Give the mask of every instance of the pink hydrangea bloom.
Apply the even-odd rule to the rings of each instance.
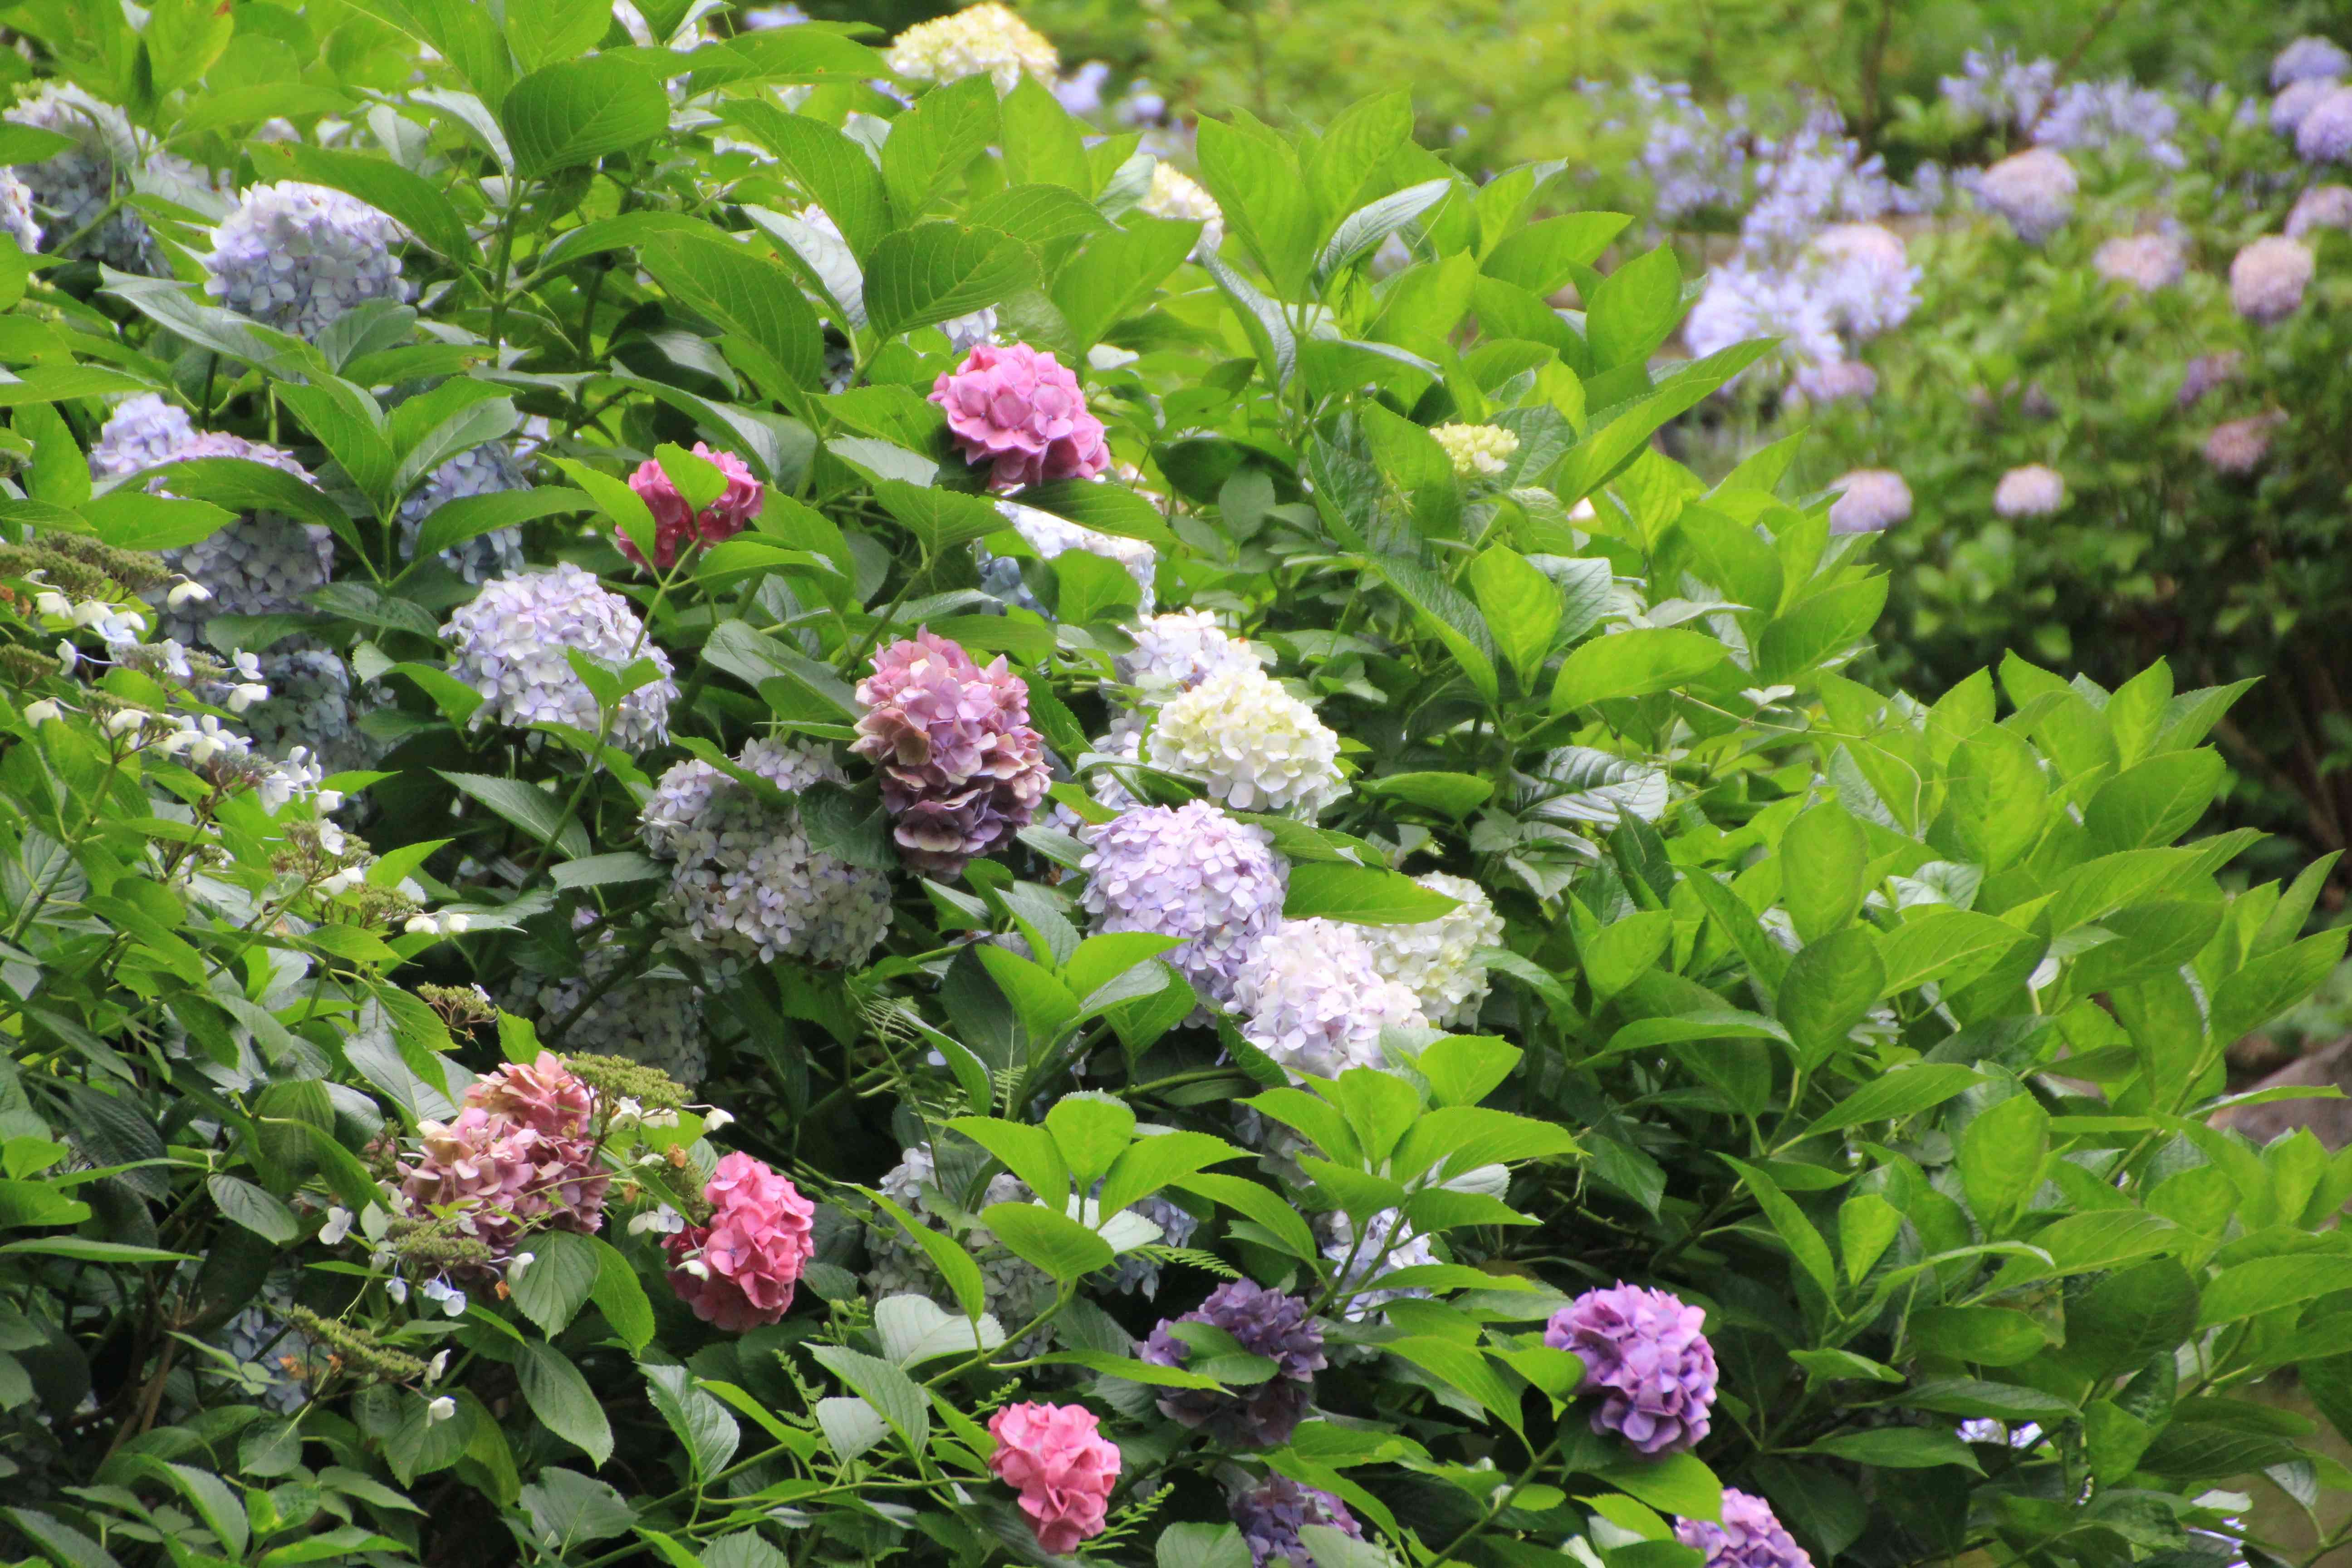
[[[1002,347],[985,342],[975,346],[958,369],[939,375],[929,399],[944,407],[950,430],[970,465],[992,464],[990,484],[998,490],[1061,479],[1090,479],[1105,471],[1110,461],[1101,422],[1088,412],[1076,376],[1052,355],[1018,343]]]
[[[657,460],[648,458],[630,476],[629,486],[648,507],[656,526],[656,569],[667,569],[673,564],[680,549],[692,544],[716,544],[739,533],[763,510],[765,491],[740,458],[731,453],[713,451],[704,443],[697,442],[692,453],[716,465],[727,478],[723,494],[698,513],[687,503]],[[646,563],[642,553],[625,534],[616,534],[615,543],[629,559],[641,566]]]
[[[420,1126],[420,1152],[400,1169],[403,1206],[414,1215],[457,1218],[461,1230],[490,1248],[496,1275],[530,1231],[549,1227],[593,1235],[599,1227],[609,1177],[596,1162],[593,1144],[584,1137],[549,1136],[536,1128],[470,1103],[450,1122],[424,1121]]]
[[[1108,1502],[1120,1472],[1121,1456],[1117,1447],[1100,1435],[1097,1417],[1081,1406],[1024,1403],[1003,1407],[992,1417],[988,1427],[999,1445],[988,1462],[994,1475],[1018,1489],[1020,1507],[1029,1517],[1039,1545],[1049,1553],[1065,1555],[1106,1529]]]
[[[797,1280],[814,1252],[814,1207],[786,1178],[751,1156],[737,1151],[721,1157],[704,1194],[714,1208],[709,1223],[672,1235],[666,1243],[673,1266],[669,1278],[677,1295],[703,1320],[726,1331],[741,1332],[780,1321],[790,1307]]]
[[[958,645],[926,630],[877,652],[871,674],[856,689],[866,708],[852,751],[877,763],[886,806],[894,818],[894,836],[908,865],[928,874],[952,878],[971,858],[1002,847],[1032,820],[1050,784],[1039,735],[1028,723],[1028,689],[1001,657],[983,669]]]
[[[476,1081],[467,1092],[465,1103],[532,1129],[547,1139],[580,1138],[588,1134],[594,1110],[594,1093],[551,1052],[544,1050],[530,1064],[508,1063]]]

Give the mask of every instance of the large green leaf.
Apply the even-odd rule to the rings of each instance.
[[[866,267],[864,299],[869,325],[884,340],[986,308],[1036,283],[1036,261],[1026,245],[1004,232],[933,220],[887,234],[874,248]]]

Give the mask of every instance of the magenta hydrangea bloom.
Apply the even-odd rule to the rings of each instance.
[[[597,1163],[593,1144],[584,1137],[554,1136],[477,1104],[468,1104],[451,1122],[421,1122],[418,1155],[400,1167],[402,1206],[417,1217],[455,1219],[461,1233],[483,1243],[492,1254],[489,1268],[463,1272],[495,1279],[530,1231],[550,1227],[593,1235],[600,1226],[609,1177]]]
[[[1595,1432],[1619,1434],[1645,1456],[1688,1450],[1706,1436],[1718,1377],[1714,1351],[1703,1333],[1704,1312],[1667,1292],[1620,1284],[1612,1288],[1587,1291],[1552,1317],[1544,1334],[1547,1345],[1576,1353],[1586,1369],[1580,1392],[1604,1396],[1591,1418]]]
[[[552,1053],[543,1050],[532,1063],[508,1063],[476,1081],[467,1091],[465,1103],[530,1128],[547,1139],[577,1139],[588,1134],[594,1110],[594,1092]]]
[[[1276,1473],[1258,1486],[1233,1492],[1228,1499],[1230,1513],[1252,1552],[1254,1568],[1267,1568],[1277,1560],[1301,1568],[1312,1568],[1313,1559],[1300,1534],[1303,1528],[1314,1524],[1331,1528],[1352,1539],[1362,1540],[1362,1527],[1341,1500],[1328,1491],[1304,1485]]]
[[[1674,1530],[1679,1542],[1705,1553],[1705,1568],[1813,1568],[1810,1555],[1791,1537],[1764,1500],[1736,1489],[1726,1489],[1722,1495],[1722,1524],[1679,1517]]]
[[[971,858],[1004,847],[1032,820],[1050,784],[1040,737],[1028,722],[1028,689],[1001,657],[983,669],[958,645],[925,630],[875,655],[873,673],[856,687],[856,699],[869,710],[857,722],[860,737],[850,748],[878,766],[885,805],[894,819],[894,836],[908,866],[929,875],[952,878]]]
[[[945,409],[949,425],[970,466],[991,465],[990,486],[1000,490],[1056,479],[1095,478],[1110,465],[1102,423],[1087,411],[1076,377],[1052,355],[1019,343],[1000,347],[984,342],[975,346],[959,367],[938,376],[929,398]]]
[[[764,505],[765,490],[738,455],[714,450],[698,441],[692,453],[716,465],[726,478],[726,489],[717,500],[698,512],[685,500],[656,459],[647,459],[634,471],[628,481],[631,489],[647,505],[656,525],[655,568],[665,570],[673,565],[680,550],[692,544],[713,545],[736,535],[759,515]],[[623,533],[616,533],[615,542],[625,555],[640,566],[647,563],[636,545]]]
[[[1269,1447],[1286,1443],[1308,1407],[1313,1373],[1326,1366],[1321,1327],[1311,1318],[1307,1301],[1246,1279],[1222,1284],[1196,1310],[1159,1324],[1139,1352],[1141,1360],[1162,1366],[1182,1367],[1192,1349],[1171,1331],[1179,1323],[1207,1323],[1229,1332],[1245,1352],[1273,1360],[1276,1370],[1265,1382],[1226,1390],[1180,1389],[1164,1392],[1157,1401],[1163,1415],[1190,1427],[1206,1427],[1214,1441],[1232,1447]]]
[[[1101,1436],[1097,1416],[1081,1406],[1024,1403],[1001,1408],[988,1423],[998,1446],[988,1460],[992,1474],[1018,1489],[1020,1509],[1028,1516],[1039,1545],[1049,1553],[1066,1555],[1106,1529],[1108,1502],[1122,1468],[1119,1448]]]
[[[668,1278],[676,1293],[699,1318],[724,1331],[740,1333],[780,1321],[791,1305],[798,1279],[814,1252],[814,1207],[785,1177],[749,1154],[735,1151],[720,1158],[704,1194],[714,1209],[709,1222],[669,1236],[666,1244],[673,1267]]]

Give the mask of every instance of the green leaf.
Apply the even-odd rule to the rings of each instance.
[[[1872,1080],[1809,1124],[1794,1142],[1803,1142],[1826,1132],[1881,1121],[1900,1121],[1946,1102],[1983,1079],[1983,1075],[1969,1068],[1951,1064],[1916,1063]]]
[[[1564,606],[1559,588],[1547,575],[1517,552],[1498,543],[1475,557],[1465,571],[1486,624],[1504,658],[1510,664],[1523,689],[1531,689],[1560,626]]]
[[[1887,595],[1888,580],[1881,575],[1828,589],[1806,600],[1768,626],[1758,643],[1758,677],[1767,683],[1800,683],[1825,661],[1862,643],[1879,618]]]
[[[1388,1342],[1381,1348],[1422,1369],[1445,1385],[1469,1396],[1516,1433],[1522,1431],[1518,1392],[1507,1383],[1485,1354],[1475,1347],[1433,1336],[1410,1336]]]
[[[1710,637],[1680,628],[1647,627],[1597,637],[1577,647],[1562,664],[1551,694],[1550,710],[1562,715],[1599,702],[1649,694],[1677,688],[1715,668],[1724,659],[1724,647]]]
[[[2323,1253],[2247,1261],[2221,1270],[2203,1289],[2197,1324],[2208,1328],[2279,1308],[2294,1305],[2352,1287],[2352,1258]]]
[[[599,1469],[611,1457],[614,1447],[613,1432],[604,1409],[583,1375],[566,1355],[551,1343],[528,1339],[521,1343],[516,1364],[517,1378],[533,1414],[551,1433],[580,1448]]]
[[[1868,927],[1853,926],[1805,947],[1790,962],[1776,990],[1776,1015],[1788,1028],[1801,1061],[1809,1067],[1823,1062],[1847,1044],[1847,1037],[1884,993],[1885,970],[1874,934]]]
[[[1097,1180],[1105,1176],[1135,1137],[1137,1119],[1133,1110],[1118,1099],[1095,1091],[1080,1091],[1064,1096],[1047,1111],[1045,1121],[1079,1192],[1091,1191]]]
[[[437,776],[541,844],[552,844],[567,859],[587,856],[591,847],[586,830],[579,823],[565,816],[562,805],[550,794],[520,780],[435,770]]]
[[[1885,984],[1888,994],[1907,991],[1933,980],[1948,994],[1981,976],[2000,956],[2020,944],[2039,941],[2003,921],[1964,909],[1914,910],[1904,923],[1886,934],[1880,950],[1886,968]]]
[[[2049,1137],[2050,1118],[2030,1093],[2020,1092],[1979,1112],[1971,1120],[1959,1139],[1959,1164],[1967,1196],[1980,1226],[1989,1236],[2000,1234],[2011,1211],[2038,1189]]]
[[[615,56],[593,56],[544,66],[518,79],[499,108],[499,118],[515,158],[516,174],[526,178],[542,178],[560,170],[580,166],[662,136],[668,129],[668,100],[658,77],[636,63]]]
[[[1909,1326],[1912,1341],[1926,1353],[1991,1366],[2007,1366],[2028,1362],[2049,1343],[2048,1335],[2034,1319],[2021,1310],[1990,1307],[1938,1307],[1921,1309],[1913,1314]],[[2070,1309],[2069,1337],[2074,1337]],[[2128,1364],[2136,1365],[2147,1360],[2144,1356]]]
[[[788,273],[714,229],[706,235],[678,230],[652,237],[639,249],[646,268],[684,304],[709,319],[730,335],[723,347],[752,356],[749,368],[778,395],[789,385],[814,388],[824,384],[824,332],[818,318]]]
[[[469,262],[478,252],[462,217],[444,192],[421,176],[384,158],[296,143],[278,148],[262,144],[253,149],[257,163],[282,156],[289,178],[339,190],[356,197],[394,218],[423,243],[450,261]]]
[[[1418,614],[1423,624],[1433,630],[1482,697],[1490,706],[1498,700],[1499,686],[1495,667],[1496,642],[1477,608],[1438,574],[1406,557],[1385,555],[1373,557],[1370,563]]]
[[[789,113],[766,101],[733,98],[717,107],[722,120],[774,153],[781,167],[834,220],[860,267],[891,226],[884,179],[866,153],[836,130],[805,115]]]
[[[1282,298],[1303,300],[1316,253],[1316,218],[1295,153],[1277,136],[1254,122],[1244,128],[1205,118],[1200,123],[1196,152],[1202,180],[1223,213],[1230,231],[1242,240]]]
[[[983,153],[999,132],[998,100],[993,82],[982,71],[925,93],[913,107],[894,119],[881,155],[882,177],[900,231],[920,220],[934,195]],[[869,311],[873,293],[869,279]]]
[[[1193,249],[1200,226],[1129,214],[1118,227],[1095,234],[1055,272],[1048,293],[1069,329],[1075,346],[1082,354],[1118,322],[1145,303]],[[1024,504],[1035,504],[1024,494]]]
[[[1505,237],[1486,257],[1481,267],[1486,275],[1514,285],[1539,297],[1552,296],[1575,280],[1579,270],[1591,266],[1632,220],[1622,215],[1607,213],[1580,213],[1545,219],[1517,229]]]
[[[599,43],[613,23],[609,6],[601,0],[539,0],[535,3],[509,7],[505,17],[505,35],[524,68],[529,71],[551,63],[582,57]]]
[[[1378,197],[1343,218],[1316,259],[1314,277],[1321,282],[1377,250],[1389,237],[1420,219],[1454,190],[1454,180],[1449,176],[1428,180]]]
[[[591,1238],[565,1231],[530,1232],[520,1249],[532,1253],[532,1261],[521,1269],[520,1279],[510,1268],[507,1279],[513,1303],[534,1323],[551,1336],[560,1333],[592,1295],[601,1271],[601,1257]]]
[[[968,1320],[979,1317],[985,1305],[985,1286],[977,1263],[958,1239],[922,1223],[888,1196],[862,1187],[867,1197],[893,1219],[907,1237],[917,1244],[927,1255],[954,1293]]]
[[[1983,1473],[1972,1451],[1952,1433],[1916,1427],[1890,1426],[1834,1436],[1816,1440],[1802,1451],[1844,1459],[1859,1464],[1891,1469],[1913,1469],[1951,1465]]]
[[[237,1177],[217,1173],[207,1177],[206,1188],[225,1216],[277,1247],[291,1246],[300,1235],[300,1225],[290,1207],[267,1190]]]
[[[1625,262],[1601,280],[1586,300],[1586,336],[1597,371],[1645,363],[1678,324],[1684,311],[1681,271],[1672,246],[1667,243]]]
[[[2203,749],[2167,752],[2124,770],[2100,788],[2083,813],[2095,853],[2110,853],[2169,845],[2198,822],[2211,804],[2225,779],[2226,768],[2220,752]]]
[[[877,335],[886,340],[988,307],[1036,284],[1036,260],[1025,243],[1002,231],[932,220],[893,232],[877,243],[866,268],[864,296],[868,322]]]
[[[2215,1040],[2236,1042],[2310,997],[2343,959],[2347,932],[2341,928],[2303,939],[2290,947],[2253,959],[2222,980],[2214,992],[2210,1034]]]
[[[1858,911],[1869,889],[1866,872],[1870,858],[1869,845],[1858,822],[1837,803],[1832,801],[1818,803],[1790,823],[1779,848],[1784,901],[1801,942],[1811,943],[1845,926]]]
[[[236,27],[231,12],[210,0],[160,0],[152,9],[142,35],[155,89],[163,94],[191,86],[205,75],[226,50]],[[231,1555],[242,1555],[244,1547],[241,1538]]]
[[[1834,1303],[1838,1294],[1833,1261],[1826,1241],[1801,1211],[1761,1169],[1726,1155],[1726,1162],[1734,1167],[1801,1268],[1812,1279],[1823,1297]]]
[[[1374,925],[1412,925],[1437,920],[1458,907],[1457,900],[1423,887],[1401,873],[1333,861],[1293,865],[1283,912],[1289,920],[1320,916],[1339,921]]]
[[[1918,1384],[1900,1398],[1902,1403],[1912,1407],[1967,1417],[2047,1422],[2072,1419],[2079,1414],[2073,1403],[2036,1389],[1970,1379],[1945,1379]]]
[[[1459,820],[1486,802],[1493,794],[1492,781],[1471,774],[1440,772],[1410,772],[1359,780],[1358,788],[1363,794],[1381,798],[1400,800],[1434,809]]]
[[[912,1454],[923,1455],[929,1434],[929,1404],[920,1388],[900,1368],[887,1362],[838,1346],[814,1345],[809,1352],[883,1416]]]
[[[1705,1464],[1690,1454],[1668,1454],[1640,1462],[1606,1467],[1595,1472],[1604,1482],[1660,1510],[1689,1519],[1720,1521],[1722,1485]]]
[[[625,1254],[601,1238],[593,1238],[598,1268],[590,1295],[614,1332],[634,1351],[642,1351],[654,1336],[656,1326],[653,1310],[644,1288]]]
[[[1319,1257],[1319,1249],[1303,1215],[1287,1201],[1266,1187],[1246,1178],[1202,1173],[1172,1183],[1181,1191],[1214,1201],[1240,1214],[1261,1228],[1271,1241],[1299,1259],[1313,1260]]]
[[[1010,1250],[1061,1283],[1069,1284],[1114,1263],[1115,1255],[1108,1243],[1079,1223],[1036,1204],[1008,1204],[992,1205],[982,1212],[981,1219]]]
[[[696,1386],[692,1373],[683,1365],[641,1363],[651,1402],[687,1450],[696,1479],[708,1482],[723,1470],[740,1446],[741,1434],[738,1424],[718,1399]]]

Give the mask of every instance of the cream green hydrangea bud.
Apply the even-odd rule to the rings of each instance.
[[[1499,426],[1458,424],[1439,425],[1430,432],[1445,451],[1457,476],[1468,479],[1493,479],[1503,473],[1510,458],[1517,453],[1520,443],[1517,434]]]
[[[1250,667],[1227,669],[1167,702],[1149,739],[1149,759],[1153,766],[1202,782],[1213,798],[1234,810],[1286,813],[1310,817],[1339,798],[1346,787],[1337,764],[1339,736],[1318,719],[1311,709],[1259,669]]]
[[[1163,160],[1154,163],[1150,187],[1137,204],[1137,209],[1149,216],[1170,220],[1200,222],[1204,226],[1191,253],[1196,257],[1215,255],[1221,247],[1224,235],[1223,216],[1219,205],[1203,186]]]
[[[903,78],[941,85],[982,72],[991,76],[1001,94],[1012,92],[1025,72],[1051,84],[1059,69],[1059,56],[1052,44],[1003,5],[988,0],[953,14],[918,24],[895,39],[886,58],[890,69]]]

